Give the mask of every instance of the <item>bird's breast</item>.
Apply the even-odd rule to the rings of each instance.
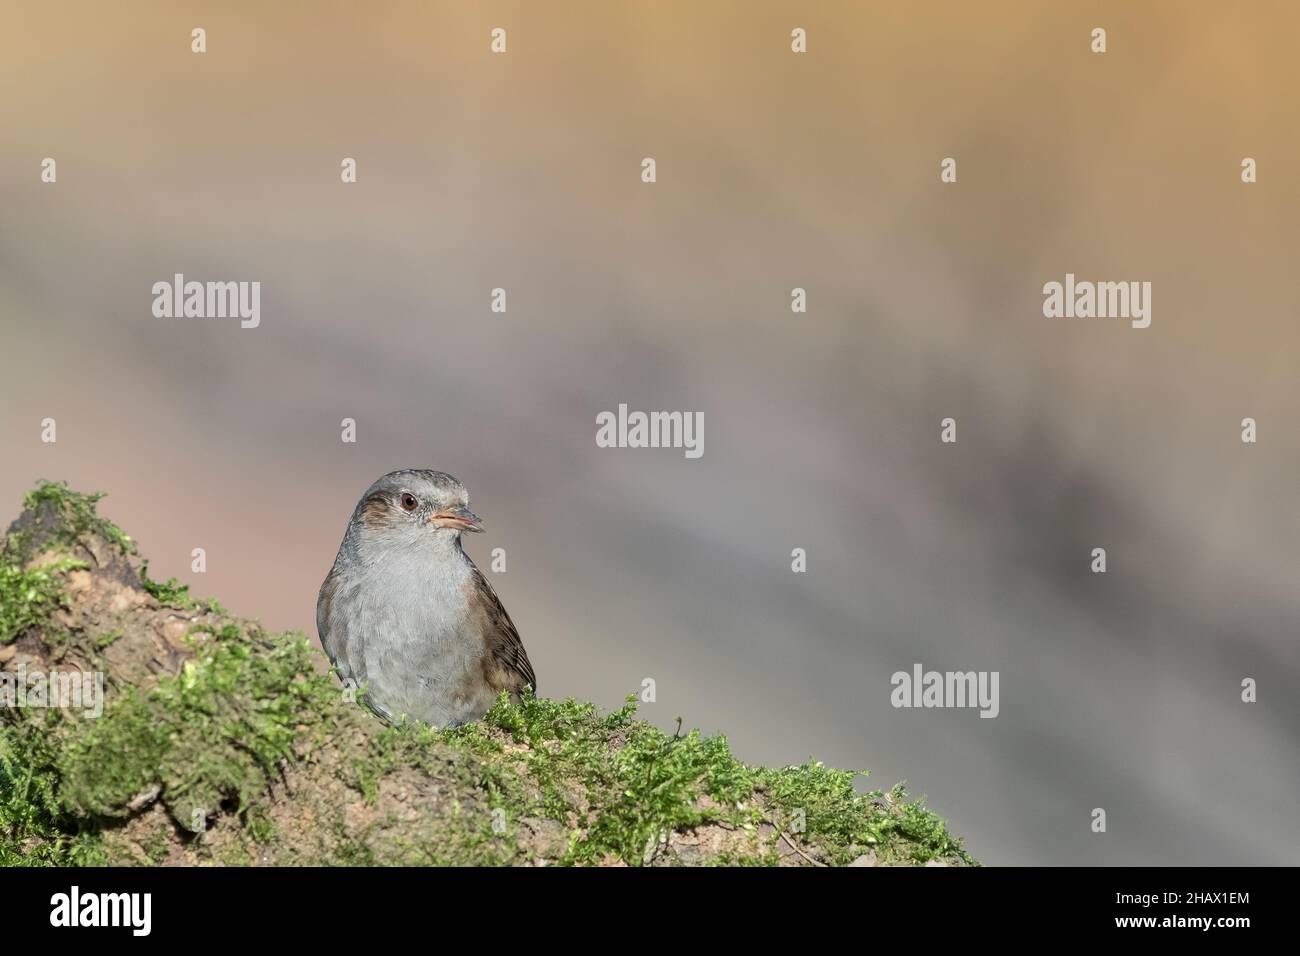
[[[432,567],[424,560],[395,560],[379,573],[369,574],[360,583],[365,628],[383,641],[387,639],[396,642],[410,641],[421,644],[445,639],[462,629],[467,615],[468,603],[465,585],[471,575],[468,562],[451,561]]]
[[[380,573],[370,573],[354,579],[354,612],[351,623],[360,650],[369,696],[387,712],[394,715],[405,714],[438,726],[448,726],[465,720],[464,688],[481,669],[485,648],[483,637],[470,623],[468,586],[473,570],[467,557],[430,566],[427,562],[394,560]]]

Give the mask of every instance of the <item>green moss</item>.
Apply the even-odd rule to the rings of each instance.
[[[940,857],[973,863],[937,816],[902,791],[857,793],[854,774],[811,763],[780,769],[749,767],[734,758],[725,738],[677,728],[671,735],[637,718],[634,702],[604,716],[584,701],[501,697],[481,722],[442,732],[419,724],[382,728],[317,668],[319,655],[300,634],[269,635],[254,624],[226,619],[210,601],[211,614],[185,638],[193,655],[176,672],[149,685],[114,687],[99,718],[55,710],[0,712],[0,864],[85,864],[166,859],[180,847],[201,860],[241,865],[257,861],[261,847],[273,847],[279,861],[344,864],[508,864],[537,859],[572,864],[676,858],[659,852],[672,835],[694,830],[725,836],[703,862],[727,865],[773,865],[792,847],[809,858],[844,864],[870,849],[881,862],[917,863]],[[79,564],[70,557],[23,570],[32,541],[82,542],[96,534],[126,554],[135,549],[129,538],[94,513],[100,495],[81,495],[47,481],[26,498],[33,515],[0,551],[0,642],[37,627],[49,641],[66,571]],[[142,573],[143,587],[164,605],[200,607],[175,579],[156,583]],[[287,768],[312,766],[307,794],[290,794],[281,786]],[[82,641],[90,656],[134,633],[128,627]]]
[[[177,676],[164,678],[148,693],[129,686],[112,698],[99,718],[81,718],[55,710],[17,713],[0,726],[0,790],[8,810],[0,810],[0,838],[14,856],[16,846],[34,839],[57,846],[73,833],[94,834],[130,814],[133,801],[144,795],[157,796],[178,827],[197,833],[222,810],[240,816],[254,842],[270,839],[272,829],[262,809],[248,812],[280,773],[279,762],[291,758],[297,735],[324,719],[337,694],[312,670],[313,651],[300,635],[267,636],[235,627],[195,636],[196,655]]]
[[[0,555],[0,645],[10,643],[29,629],[45,625],[53,612],[60,605],[63,577],[69,570],[86,567],[86,563],[69,557],[27,569],[7,555]]]
[[[144,560],[139,570],[139,575],[143,589],[162,604],[182,609],[205,609],[216,615],[227,616],[228,612],[216,599],[200,600],[190,596],[189,586],[181,583],[173,577],[164,582],[157,582],[148,576],[148,561]]]
[[[785,811],[788,826],[798,819],[805,829],[804,839],[816,838],[816,843],[828,852],[834,863],[845,864],[869,849],[874,850],[880,863],[897,862],[923,863],[936,858],[952,856],[970,864],[974,862],[949,833],[943,821],[925,807],[923,801],[908,802],[905,788],[900,784],[887,794],[879,790],[859,795],[852,784],[860,772],[833,770],[815,762],[776,770],[765,769],[756,771],[773,804]]]
[[[647,848],[666,834],[711,825],[753,831],[763,824],[790,835],[798,820],[798,842],[815,844],[835,863],[847,863],[871,847],[882,862],[922,862],[944,856],[972,862],[939,818],[918,802],[908,803],[900,786],[889,794],[857,794],[852,784],[858,773],[832,770],[813,763],[776,770],[748,767],[733,757],[725,737],[679,732],[670,735],[636,718],[633,696],[625,707],[601,718],[592,705],[574,700],[556,701],[526,697],[516,705],[503,696],[479,724],[442,733],[442,739],[483,759],[501,763],[502,747],[492,728],[525,747],[514,756],[524,769],[518,785],[496,781],[520,813],[546,815],[572,827],[572,839],[562,863],[594,863],[612,855],[632,864],[642,861]],[[771,850],[725,857],[732,864],[771,864],[778,858]]]
[[[97,504],[106,494],[102,492],[84,493],[71,490],[65,483],[42,480],[35,489],[25,494],[23,504],[34,520],[31,527],[21,534],[28,539],[35,533],[48,532],[54,540],[68,547],[74,546],[90,537],[97,537],[106,541],[124,555],[136,553],[136,543],[114,523],[98,515]]]
[[[70,548],[92,536],[97,536],[109,542],[124,554],[134,552],[134,543],[114,524],[98,516],[95,506],[103,494],[84,494],[71,491],[65,484],[43,481],[23,497],[29,518],[19,529],[7,535],[0,551],[0,644],[10,643],[29,629],[45,626],[59,605],[64,576],[69,570],[88,567],[86,563],[69,555],[27,568],[36,542]]]
[[[636,709],[632,703],[602,719],[592,705],[570,700],[559,702],[526,698],[517,707],[502,699],[485,720],[530,746],[523,759],[540,788],[539,810],[570,821],[582,834],[572,841],[566,862],[591,863],[612,855],[629,862],[640,862],[647,846],[665,833],[693,828],[716,820],[739,826],[753,821],[737,805],[752,794],[748,771],[731,757],[725,737],[704,737],[697,731],[669,736],[647,723],[632,720]]]
[[[632,705],[603,717],[588,703],[527,698],[515,705],[503,697],[482,722],[442,733],[421,725],[392,727],[360,739],[344,780],[374,806],[386,777],[414,772],[436,783],[446,796],[441,814],[405,828],[384,816],[355,831],[338,825],[330,862],[364,864],[498,864],[527,860],[536,854],[518,840],[522,818],[555,819],[570,836],[550,861],[584,865],[615,858],[637,866],[669,834],[714,825],[755,835],[761,825],[790,833],[795,815],[803,817],[800,845],[817,847],[830,861],[844,864],[871,847],[882,862],[920,862],[943,856],[970,861],[937,817],[897,789],[888,795],[855,793],[852,774],[810,764],[778,770],[746,767],[732,756],[725,738],[696,732],[667,734],[635,718]],[[58,836],[71,853],[71,836],[125,816],[134,797],[154,790],[178,827],[194,831],[223,810],[240,818],[250,844],[268,843],[277,836],[261,800],[306,729],[326,730],[341,717],[338,690],[312,671],[309,647],[301,637],[264,638],[230,627],[197,636],[199,656],[147,694],[128,688],[98,720],[66,721],[64,727],[40,735],[55,746],[5,760],[6,781],[28,781],[10,793],[14,807],[43,808],[34,819],[0,818],[12,832]],[[725,852],[711,863],[767,866],[778,861],[775,846]]]
[[[122,816],[135,795],[155,789],[177,823],[192,830],[224,807],[242,816],[267,787],[268,781],[279,774],[278,763],[289,758],[302,724],[322,718],[335,696],[312,670],[313,653],[304,637],[292,634],[271,637],[230,624],[217,633],[199,630],[192,636],[196,654],[176,676],[163,678],[148,694],[130,687],[111,702],[100,719],[84,721],[66,743],[60,767],[60,801],[69,811],[99,817]]]
[[[437,731],[422,724],[412,724],[387,728],[372,739],[367,747],[355,754],[349,762],[348,783],[360,792],[365,800],[372,804],[377,801],[379,784],[383,777],[401,767],[410,766],[426,769],[439,760],[437,749],[441,739]]]
[[[48,731],[62,719],[58,711],[44,711],[23,721],[22,732],[15,732],[13,724],[0,724],[0,866],[29,865],[43,866],[100,865],[106,861],[94,827],[88,828],[64,810],[59,801],[57,766],[59,752],[55,737]]]
[[[449,746],[449,736],[422,724],[410,723],[387,728],[365,739],[349,761],[345,781],[359,792],[368,805],[377,805],[384,779],[399,781],[412,771],[447,796],[441,811],[413,829],[407,824],[402,835],[393,835],[394,823],[389,818],[376,821],[361,835],[351,834],[340,845],[341,862],[392,865],[498,865],[525,860],[531,855],[517,840],[516,814],[528,804],[530,785],[524,774],[512,764],[501,741],[476,725],[453,733],[459,746]]]
[[[182,584],[175,578],[170,578],[165,582],[153,581],[148,574],[148,561],[144,560],[141,565],[139,573],[143,589],[163,604],[187,609],[197,606],[197,602],[189,596],[189,586]]]

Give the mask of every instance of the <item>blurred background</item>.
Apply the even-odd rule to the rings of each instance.
[[[504,547],[508,572],[491,577],[526,641],[545,696],[575,695],[613,708],[648,676],[658,684],[647,718],[725,732],[742,760],[870,768],[869,787],[908,781],[987,864],[1295,864],[1300,843],[1300,559],[1298,555],[1300,99],[1294,3],[780,2],[44,3],[4,0],[0,38],[0,494],[6,524],[40,476],[111,493],[100,509],[136,536],[156,578],[176,577],[269,626],[314,632],[314,601],[358,496],[375,477],[400,466],[447,469],[465,482],[489,532],[467,543],[480,566]],[[939,670],[1000,670],[1001,714],[891,708],[889,675],[918,663]],[[1153,324],[1043,318],[1041,286],[1070,272],[1082,279],[1152,281]],[[705,455],[596,447],[596,414],[619,406],[703,412]],[[261,281],[261,323],[153,318],[151,285],[180,272],[188,279]],[[1108,574],[1090,573],[1092,547],[1108,549]],[[1107,28],[1109,53],[1090,53],[1092,27]],[[939,421],[957,419],[957,445],[939,443]],[[1107,808],[1108,833],[1090,833],[1091,808]],[[793,27],[808,30],[808,54],[789,52]],[[1245,416],[1259,421],[1259,444],[1240,443]],[[958,159],[958,183],[938,182],[945,156]],[[808,314],[791,314],[793,287],[808,289]],[[508,54],[488,50],[495,26],[508,29]],[[1259,183],[1239,181],[1244,156],[1258,160]],[[1259,703],[1240,702],[1245,676],[1259,680]],[[358,183],[340,183],[342,158],[358,160]],[[207,549],[208,573],[190,574],[193,547]],[[42,418],[57,419],[58,443],[40,443]],[[492,288],[507,289],[508,313],[489,311]],[[207,54],[190,53],[192,28],[207,30]],[[57,159],[57,185],[39,181],[45,156]],[[807,549],[808,573],[791,573],[793,547]],[[658,183],[639,181],[645,156],[657,159]],[[342,418],[357,420],[357,444],[340,442]]]

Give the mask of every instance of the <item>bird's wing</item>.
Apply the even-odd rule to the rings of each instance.
[[[469,615],[484,636],[487,646],[484,668],[486,680],[496,691],[507,690],[517,694],[526,683],[536,692],[537,685],[533,668],[516,629],[495,592],[481,572],[471,561],[472,576],[469,585]]]
[[[317,615],[318,632],[322,646],[344,685],[356,689],[363,687],[368,681],[362,651],[360,635],[350,634],[346,614],[332,616],[333,607],[345,580],[335,565],[325,580],[318,596]],[[392,715],[367,694],[362,698],[365,705],[377,716],[386,723],[392,723]]]
[[[336,620],[332,617],[333,604],[342,579],[336,565],[324,581],[318,595],[317,614],[318,633],[323,647],[332,665],[337,668],[342,679],[356,678],[351,669],[348,657],[348,639],[347,628],[344,622]]]

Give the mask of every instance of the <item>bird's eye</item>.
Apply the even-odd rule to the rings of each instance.
[[[400,499],[400,503],[403,510],[410,512],[414,511],[418,504],[417,499],[409,493],[403,493]]]

